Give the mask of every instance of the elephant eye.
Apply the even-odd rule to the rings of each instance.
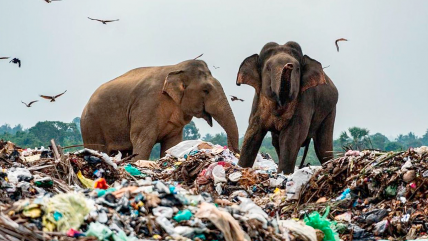
[[[205,94],[209,94],[209,90],[205,89],[203,90]]]

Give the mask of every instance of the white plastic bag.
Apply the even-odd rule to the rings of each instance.
[[[265,171],[272,172],[276,172],[278,167],[276,163],[271,159],[265,159],[260,155],[262,154],[258,153],[255,161],[253,165],[253,169],[263,170]]]
[[[214,180],[214,184],[216,184],[222,182],[227,182],[225,171],[225,170],[222,165],[216,165],[212,171],[212,175]]]
[[[322,168],[320,167],[304,167],[304,168],[296,170],[290,177],[287,182],[286,186],[286,190],[287,200],[296,200],[299,198],[301,189],[303,185],[305,185],[310,179],[317,169]]]
[[[167,150],[166,153],[171,155],[177,158],[183,158],[185,154],[186,154],[194,150],[198,150],[198,145],[204,142],[201,140],[186,140],[188,141],[183,141]]]

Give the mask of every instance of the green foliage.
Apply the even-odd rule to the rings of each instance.
[[[12,128],[9,124],[5,124],[1,126],[0,127],[0,134],[8,133],[14,135],[19,131],[23,131],[23,128],[21,124],[19,124]]]
[[[198,129],[193,121],[190,122],[190,123],[186,125],[183,129],[183,140],[195,140],[200,139],[201,136]]]
[[[222,132],[223,133],[218,133],[213,136],[209,134],[208,134],[202,139],[205,141],[210,142],[214,144],[217,144],[223,146],[227,146],[227,136],[226,134]]]
[[[372,148],[372,145],[369,136],[369,130],[365,128],[356,127],[352,127],[348,129],[348,130],[350,134],[350,137],[346,131],[342,132],[339,138],[339,141],[343,149],[348,150],[346,149],[361,150],[371,148]]]
[[[423,145],[428,146],[428,129],[425,134],[420,139]]]
[[[406,135],[399,135],[397,138],[397,142],[399,142],[406,149],[413,147],[413,148],[416,147],[422,146],[423,141],[417,137],[416,136],[414,133],[410,132]]]
[[[384,135],[380,133],[376,133],[376,134],[370,136],[370,139],[374,149],[385,150],[386,144],[390,142],[389,141],[388,138]]]
[[[56,143],[62,146],[77,145],[83,143],[82,138],[80,132],[75,123],[65,123],[57,121],[46,121],[42,122],[39,122],[34,126],[28,129],[23,130],[21,125],[18,125],[9,132],[3,132],[3,134],[0,134],[0,139],[8,140],[13,142],[19,146],[23,148],[31,148],[50,145],[50,140],[53,139],[57,142]],[[3,125],[4,127],[9,125]],[[12,131],[14,129],[17,131]]]
[[[81,132],[81,128],[80,123],[81,118],[79,117],[75,117],[72,121],[72,123],[75,123],[79,131],[80,132]]]
[[[403,145],[402,145],[398,142],[390,142],[388,143],[387,143],[385,147],[385,151],[399,151],[403,150]]]

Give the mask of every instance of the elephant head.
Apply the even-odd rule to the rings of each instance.
[[[235,118],[227,98],[219,81],[213,77],[206,63],[200,60],[188,60],[176,65],[176,70],[169,72],[165,80],[162,93],[169,95],[177,105],[179,105],[185,115],[192,116],[205,119],[211,127],[213,117],[223,128],[226,132],[228,140],[228,146],[234,152],[239,153],[238,140],[238,130]]]
[[[284,45],[280,45],[276,43],[272,42],[266,44],[261,50],[260,55],[255,54],[245,59],[239,69],[236,85],[247,84],[254,87],[258,95],[262,93],[264,95],[277,103],[279,107],[285,107],[298,98],[299,94],[311,88],[321,84],[325,84],[326,82],[321,64],[315,60],[303,54],[300,45],[295,42],[288,42]]]

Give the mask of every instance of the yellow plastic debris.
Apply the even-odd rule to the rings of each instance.
[[[80,170],[77,174],[77,176],[78,178],[85,187],[91,189],[94,187],[94,181],[90,179],[86,178],[82,175],[81,171]]]
[[[91,211],[94,207],[92,203],[87,201],[85,197],[82,193],[73,193],[69,193],[59,194],[47,200],[43,208],[44,213],[43,220],[44,227],[48,230],[52,230],[53,227],[55,231],[66,232],[71,228],[78,229],[84,221],[85,216]],[[61,214],[59,218],[54,215],[57,213]]]
[[[42,212],[42,211],[39,206],[40,205],[34,204],[32,204],[24,208],[23,215],[27,217],[33,218],[37,218],[41,216]]]

